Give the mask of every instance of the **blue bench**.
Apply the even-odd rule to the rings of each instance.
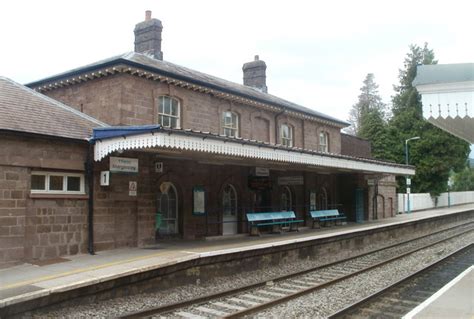
[[[315,221],[316,222],[318,222],[318,227],[323,221],[326,226],[326,223],[330,221],[334,221],[336,224],[339,220],[342,224],[342,221],[346,221],[346,216],[338,211],[337,209],[332,209],[334,210],[326,210],[310,211],[311,219],[312,217],[313,221],[312,227],[314,228]]]
[[[261,213],[250,212],[246,214],[250,229],[250,235],[260,235],[259,228],[267,226],[273,226],[273,232],[277,227],[278,232],[281,232],[281,226],[290,226],[290,231],[294,230],[298,231],[297,224],[305,221],[303,220],[297,220],[294,211],[281,211],[279,212],[259,212]],[[256,234],[253,233],[253,230],[256,230]]]

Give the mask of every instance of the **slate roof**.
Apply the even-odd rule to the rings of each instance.
[[[48,83],[95,70],[120,64],[125,64],[134,67],[140,68],[177,79],[215,89],[228,93],[252,99],[256,101],[288,109],[324,119],[343,127],[351,125],[349,123],[324,114],[311,109],[291,102],[270,94],[259,91],[251,87],[229,81],[191,69],[169,62],[155,59],[144,54],[133,52],[123,54],[75,69],[50,77],[34,82],[27,84],[27,86],[34,88]]]
[[[421,65],[417,66],[417,74],[413,82],[413,86],[430,84],[449,83],[472,81],[474,81],[474,63],[460,63],[458,64],[448,64],[426,65]]]
[[[84,140],[90,137],[94,128],[109,126],[70,107],[9,79],[4,77],[0,77],[0,130],[39,134],[72,139]]]

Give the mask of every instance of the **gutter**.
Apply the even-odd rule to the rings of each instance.
[[[94,184],[93,161],[93,157],[95,140],[89,139],[89,145],[87,155],[87,159],[85,164],[86,176],[88,183],[89,192],[88,205],[88,249],[87,249],[90,255],[95,255],[94,246],[94,241],[93,237],[94,233],[93,215],[94,207]]]

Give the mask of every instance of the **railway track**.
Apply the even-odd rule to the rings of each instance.
[[[474,244],[470,244],[422,269],[379,291],[329,316],[330,319],[343,318],[352,318],[350,319],[367,318],[401,318],[452,280],[466,269],[474,264]]]
[[[422,250],[463,235],[474,230],[472,223],[407,241],[353,257],[285,276],[247,286],[168,305],[128,314],[121,318],[139,318],[159,316],[161,318],[208,318],[212,317],[227,318],[237,318],[261,311],[267,308],[284,303],[290,300],[330,286],[376,268],[381,267]]]

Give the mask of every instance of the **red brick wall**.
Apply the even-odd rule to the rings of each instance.
[[[81,199],[56,196],[51,198],[35,198],[30,193],[31,170],[66,171],[82,172],[84,168],[84,162],[86,157],[87,145],[32,138],[4,135],[0,140],[0,148],[2,152],[0,156],[0,248],[0,267],[23,261],[48,258],[85,252],[87,237],[86,217],[87,213],[87,201],[85,196]]]

